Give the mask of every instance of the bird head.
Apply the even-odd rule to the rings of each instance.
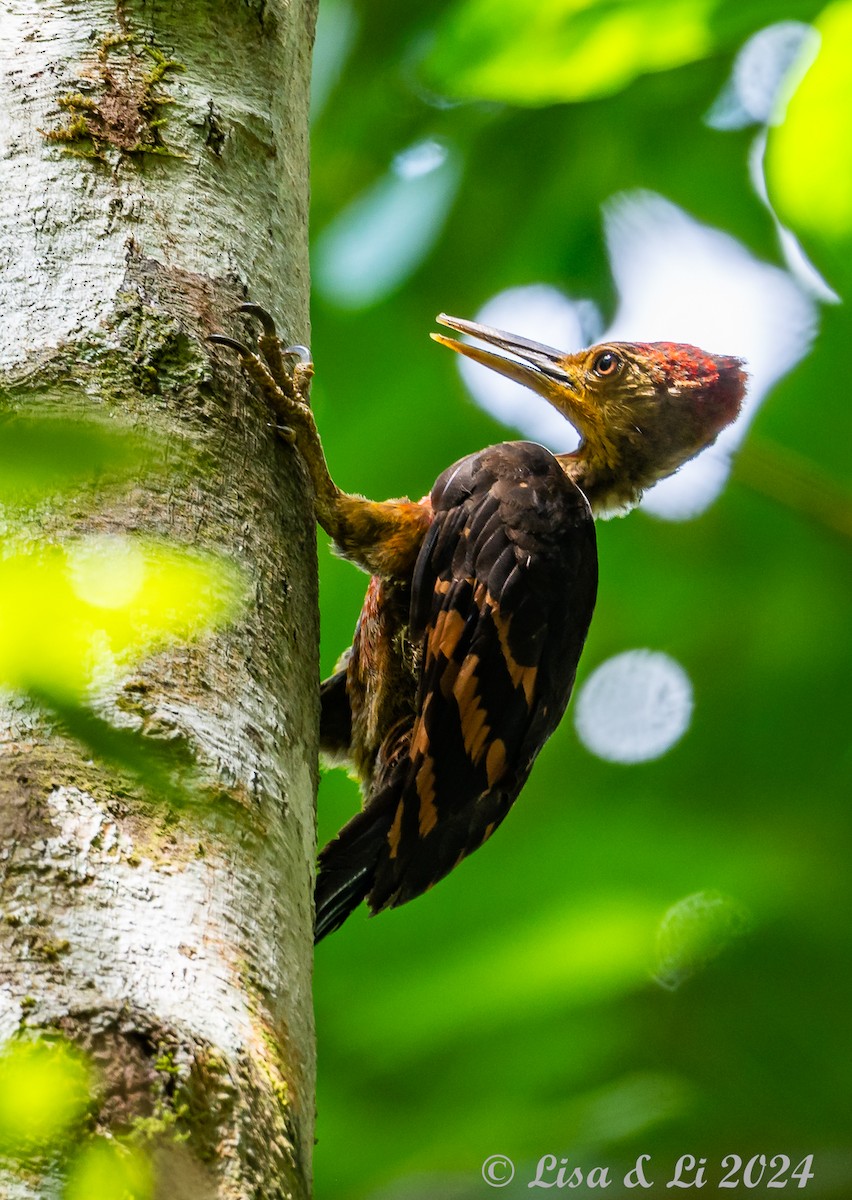
[[[603,343],[575,353],[567,353],[506,332],[441,314],[437,322],[488,344],[513,358],[435,333],[433,339],[544,396],[576,428],[582,440],[573,456],[585,482],[602,491],[611,483],[614,503],[635,501],[642,491],[672,473],[714,441],[721,430],[737,417],[745,389],[746,377],[741,359],[709,354],[693,346],[673,343]]]

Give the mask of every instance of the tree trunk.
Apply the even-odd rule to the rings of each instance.
[[[72,416],[95,409],[122,416],[172,442],[190,443],[205,461],[89,505],[66,506],[15,531],[19,540],[134,531],[223,552],[241,563],[252,583],[251,603],[236,624],[196,645],[157,654],[98,701],[116,722],[183,745],[201,764],[211,802],[175,812],[128,789],[45,719],[10,701],[0,717],[0,1035],[4,1040],[24,1028],[61,1031],[90,1053],[101,1073],[97,1129],[158,1131],[159,1196],[270,1198],[309,1195],[314,1105],[314,1057],[311,995],[313,818],[317,729],[317,626],[314,522],[302,473],[233,363],[204,340],[247,295],[276,314],[284,337],[308,342],[307,115],[315,0],[21,0],[0,12],[0,323],[3,408],[14,410],[31,401]],[[0,1171],[0,1196],[50,1198],[61,1193],[61,1163]]]

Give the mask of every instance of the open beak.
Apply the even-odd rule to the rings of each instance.
[[[437,342],[531,389],[562,409],[565,404],[565,389],[575,394],[579,388],[563,367],[567,355],[561,351],[507,332],[443,314],[436,317],[438,323],[487,343],[508,354],[516,355],[520,361],[435,333],[429,335]]]

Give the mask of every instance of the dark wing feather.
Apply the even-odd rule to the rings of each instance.
[[[346,685],[347,681],[347,673],[345,665],[320,684],[320,751],[328,761],[343,759],[349,749],[352,736],[352,713]]]
[[[412,636],[425,640],[417,709],[407,754],[378,783],[364,813],[376,803],[386,830],[368,900],[373,911],[403,903],[426,890],[487,839],[506,814],[525,782],[535,757],[560,720],[567,704],[596,598],[597,566],[594,526],[587,501],[546,449],[530,443],[507,443],[472,456],[446,471],[433,488],[434,520],[417,559],[412,587]]]

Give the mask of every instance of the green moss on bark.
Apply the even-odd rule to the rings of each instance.
[[[157,46],[126,32],[109,32],[101,39],[95,58],[81,67],[78,90],[64,93],[57,99],[57,106],[65,116],[64,121],[41,133],[46,141],[57,144],[70,153],[106,164],[141,155],[181,159],[186,156],[166,143],[164,131],[167,121],[165,110],[175,99],[162,89],[167,75],[184,69],[183,64],[163,53]]]

